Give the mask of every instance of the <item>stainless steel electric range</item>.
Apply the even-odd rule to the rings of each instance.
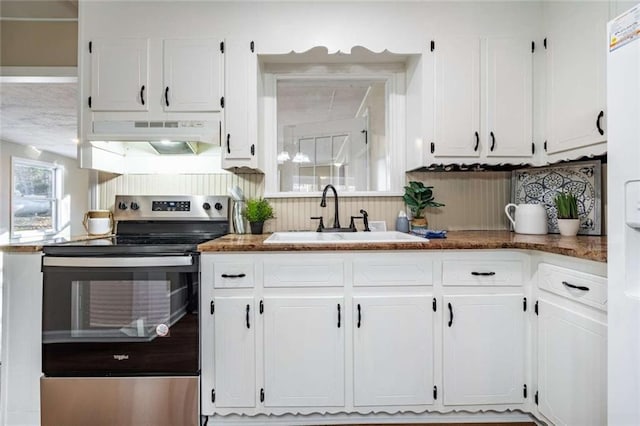
[[[199,255],[196,248],[199,243],[217,238],[229,232],[228,198],[212,196],[116,196],[114,211],[115,236],[106,238],[44,247],[42,264],[43,278],[42,360],[41,401],[42,425],[152,425],[197,425],[199,417]]]

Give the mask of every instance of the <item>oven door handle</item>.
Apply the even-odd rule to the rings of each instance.
[[[43,259],[43,266],[52,267],[69,267],[108,268],[113,267],[117,268],[146,267],[162,267],[189,266],[193,265],[193,258],[190,256],[164,256],[142,257],[55,257],[45,256]]]

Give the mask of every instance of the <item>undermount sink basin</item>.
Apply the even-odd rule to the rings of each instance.
[[[267,244],[293,244],[298,243],[302,244],[317,243],[378,243],[401,242],[429,242],[424,238],[395,231],[385,231],[383,232],[364,232],[342,233],[301,232],[275,232],[263,242]]]

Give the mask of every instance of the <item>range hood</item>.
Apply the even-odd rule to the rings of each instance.
[[[154,142],[154,150],[159,154],[175,154],[179,152],[172,152],[169,147],[180,148],[184,150],[191,150],[191,154],[197,152],[193,148],[193,143],[198,142],[220,146],[221,123],[216,120],[176,120],[156,121],[105,120],[92,122],[92,131],[88,136],[88,141],[101,141],[106,142],[110,141],[133,142]]]
[[[140,174],[157,173],[216,173],[221,171],[221,156],[220,141],[221,123],[217,120],[167,120],[163,121],[125,120],[96,120],[91,123],[92,128],[86,139],[79,147],[80,167],[115,173],[136,173]]]

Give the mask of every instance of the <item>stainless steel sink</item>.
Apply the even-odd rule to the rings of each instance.
[[[408,234],[395,231],[387,231],[383,232],[369,232],[335,233],[305,232],[275,232],[263,242],[267,244],[311,244],[342,243],[351,243],[355,244],[362,243],[379,243],[402,242],[428,242],[428,239]]]

